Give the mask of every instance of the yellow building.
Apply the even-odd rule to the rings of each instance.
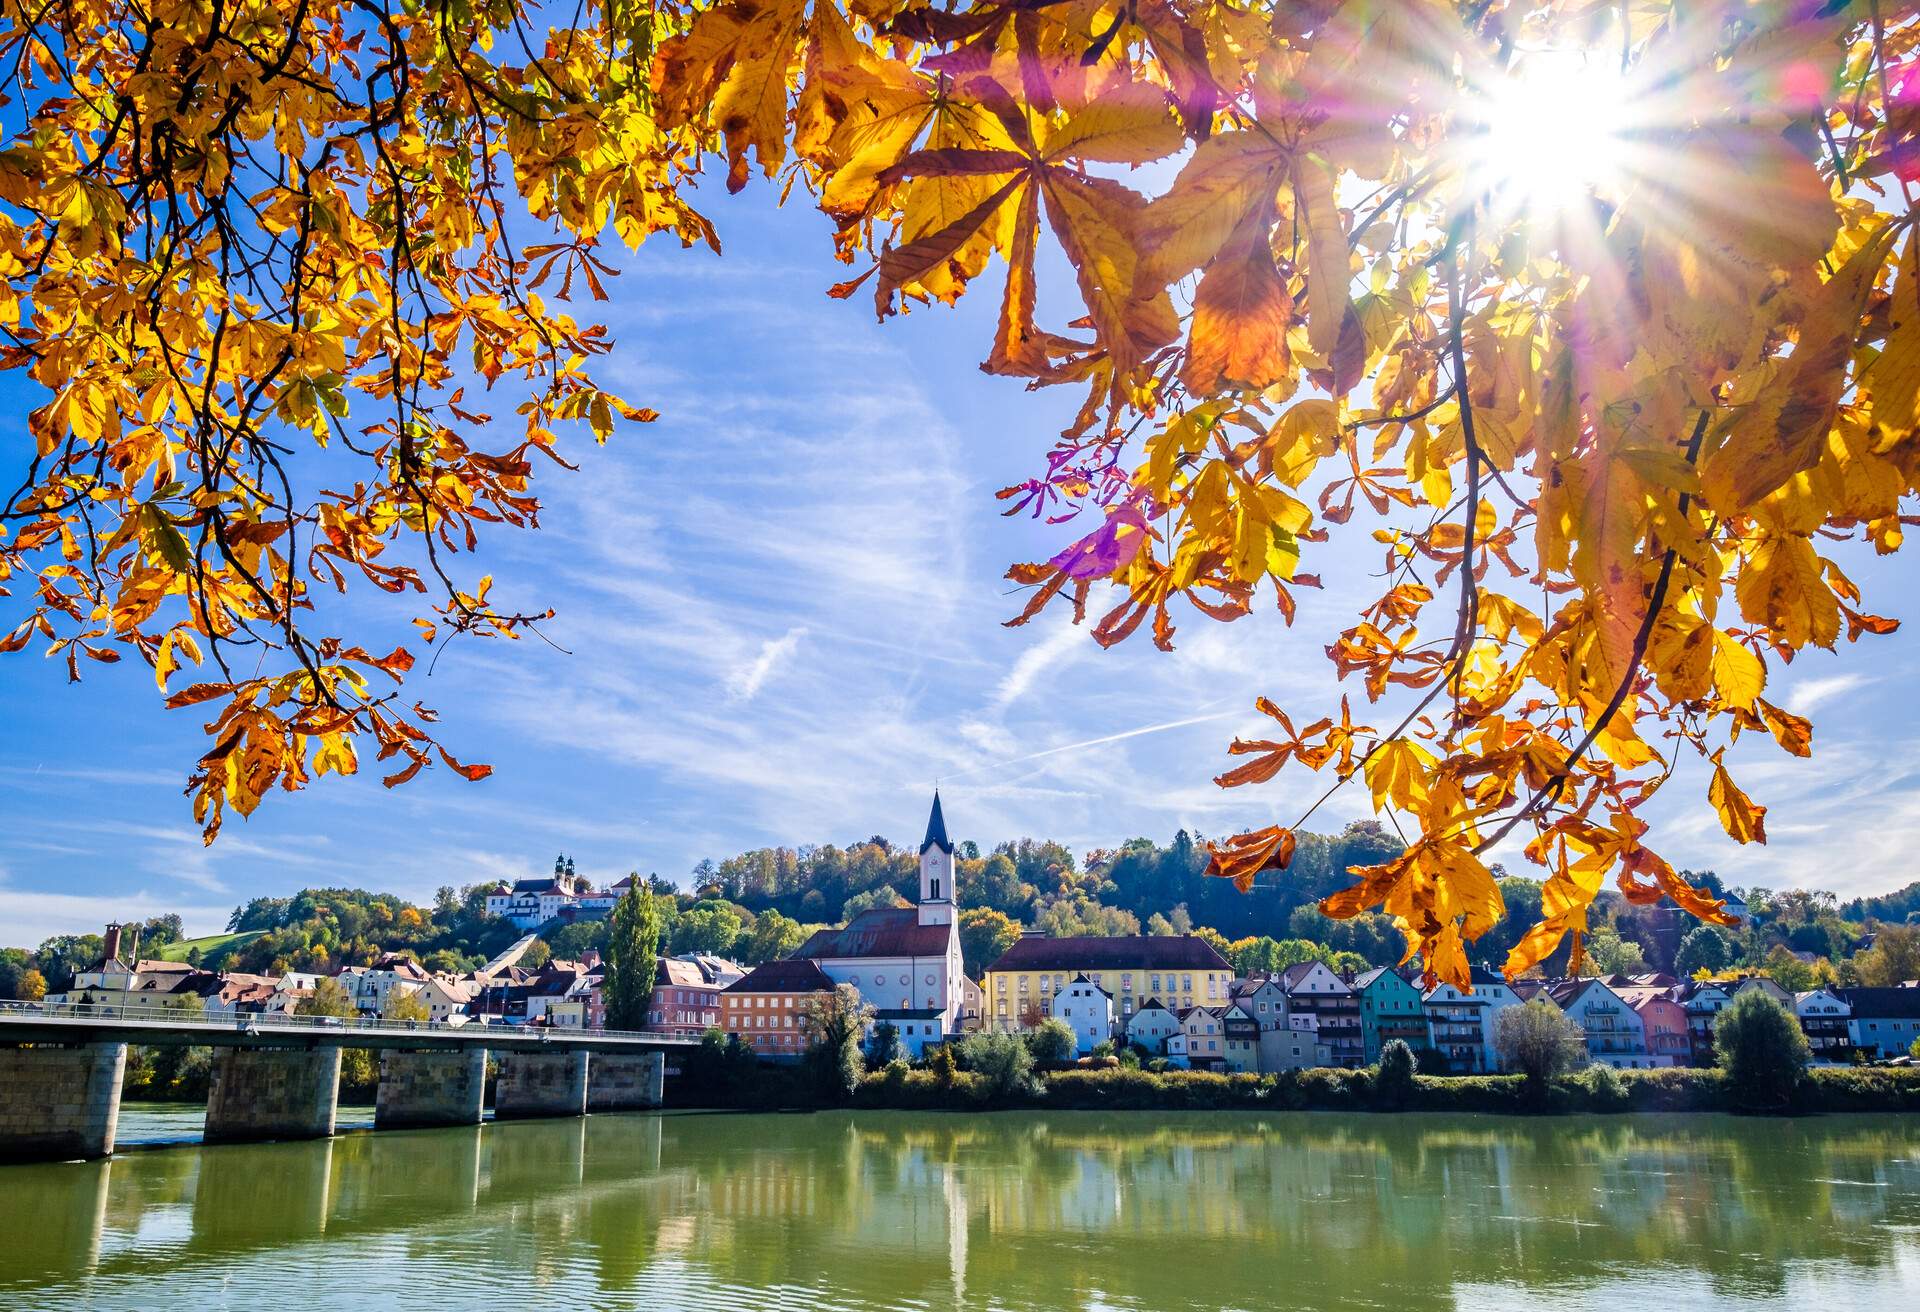
[[[1228,1002],[1232,971],[1228,962],[1205,940],[1190,935],[1117,937],[1024,937],[985,969],[985,1027],[1000,1030],[1021,1029],[1052,1013],[1053,996],[1083,973],[1113,999],[1116,1029],[1123,1029],[1134,1011],[1151,999],[1176,1010],[1197,1006],[1222,1006]]]

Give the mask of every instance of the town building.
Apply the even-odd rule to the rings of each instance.
[[[1684,1065],[1690,1060],[1690,1042],[1687,1015],[1684,1006],[1674,997],[1675,985],[1641,984],[1612,985],[1613,990],[1638,1017],[1647,1051],[1657,1067]]]
[[[1075,977],[1067,987],[1054,995],[1053,1015],[1068,1025],[1074,1032],[1078,1055],[1087,1057],[1098,1044],[1112,1041],[1115,1021],[1112,997],[1083,974]]]
[[[1845,1000],[1829,989],[1822,988],[1795,994],[1794,1010],[1804,1032],[1814,1061],[1832,1063],[1847,1061],[1854,1047],[1851,1030],[1852,1008]]]
[[[721,992],[744,975],[744,969],[729,960],[700,954],[689,954],[673,957],[662,956],[657,960],[654,986],[649,998],[644,1031],[694,1038],[721,1024]],[[590,1001],[588,1022],[591,1028],[605,1029],[604,990],[597,990]]]
[[[1920,1039],[1920,987],[1859,987],[1833,990],[1850,1007],[1849,1032],[1853,1045],[1872,1057],[1884,1059],[1907,1055],[1915,1041]]]
[[[1770,977],[1761,975],[1751,975],[1740,979],[1728,989],[1729,999],[1737,1000],[1743,993],[1757,990],[1763,993],[1791,1013],[1795,1007],[1794,995]]]
[[[906,1009],[876,1009],[868,1025],[865,1038],[870,1039],[875,1029],[883,1022],[893,1025],[903,1047],[912,1060],[922,1060],[930,1050],[949,1039],[942,1013],[936,1008],[911,1008]]]
[[[913,908],[872,909],[858,914],[844,928],[819,930],[793,954],[794,959],[812,961],[833,981],[855,986],[866,1003],[878,1009],[905,1011],[931,1010],[937,1014],[942,1037],[960,1032],[964,1008],[964,972],[954,900],[954,845],[947,834],[940,798],[936,791],[919,857],[919,899]]]
[[[1230,1000],[1253,1016],[1263,1031],[1287,1028],[1288,1006],[1286,992],[1272,976],[1258,975],[1232,981],[1229,991]]]
[[[984,990],[991,1010],[987,1023],[996,1030],[1011,1031],[1027,1027],[1033,1019],[1049,1014],[1052,995],[1082,973],[1116,1000],[1116,1022],[1124,1029],[1138,1006],[1155,997],[1177,1013],[1196,1005],[1219,1005],[1227,1001],[1233,975],[1230,965],[1206,940],[1193,936],[1053,937],[1031,934],[1016,941],[1004,954],[986,968]]]
[[[1364,1063],[1364,1042],[1359,1001],[1351,987],[1322,962],[1309,960],[1286,967],[1278,981],[1286,993],[1290,1015],[1308,1013],[1317,1018],[1317,1042],[1327,1046],[1332,1066],[1357,1067]]]
[[[1725,987],[1710,981],[1685,981],[1675,991],[1674,997],[1681,1003],[1687,1019],[1689,1046],[1689,1064],[1700,1067],[1708,1067],[1716,1064],[1713,1035],[1719,1013],[1731,1002]]]
[[[1475,993],[1462,993],[1451,984],[1442,982],[1427,992],[1423,1000],[1434,1047],[1440,1054],[1448,1075],[1486,1074],[1496,1068],[1490,1036],[1489,1013],[1491,1004],[1488,999]]]
[[[1575,978],[1556,981],[1548,986],[1545,994],[1581,1028],[1586,1040],[1589,1061],[1622,1069],[1644,1069],[1675,1064],[1671,1059],[1656,1061],[1649,1051],[1639,1014],[1615,991],[1599,978]]]
[[[600,919],[606,917],[632,882],[631,875],[606,890],[595,890],[588,879],[575,874],[572,859],[562,856],[556,860],[552,876],[497,884],[486,896],[485,909],[488,915],[507,920],[523,929],[535,929],[554,920]]]
[[[1433,1047],[1431,1028],[1421,994],[1408,980],[1392,969],[1381,967],[1356,975],[1348,983],[1359,1005],[1364,1063],[1370,1065],[1377,1062],[1386,1043],[1398,1039],[1416,1051]]]
[[[1317,1039],[1318,1018],[1312,1014],[1302,1013],[1289,1017],[1286,1026],[1276,1029],[1261,1029],[1258,1039],[1258,1070],[1264,1073],[1276,1073],[1287,1070],[1299,1070],[1332,1065],[1329,1049]]]
[[[1230,1003],[1220,1011],[1223,1034],[1223,1055],[1225,1067],[1231,1073],[1259,1072],[1261,1026],[1255,1017],[1239,1003]]]
[[[806,1006],[832,995],[837,983],[812,959],[798,958],[761,963],[721,992],[722,1027],[731,1037],[736,1035],[762,1057],[787,1058],[801,1056],[811,1044],[803,1018]]]
[[[1179,1017],[1157,999],[1150,998],[1125,1021],[1123,1031],[1127,1042],[1152,1057],[1165,1056],[1168,1040],[1181,1029]]]
[[[1181,1030],[1168,1040],[1168,1057],[1171,1064],[1188,1066],[1195,1070],[1223,1069],[1225,1065],[1225,1032],[1223,1014],[1224,1008],[1208,1007],[1192,1007],[1180,1013]]]

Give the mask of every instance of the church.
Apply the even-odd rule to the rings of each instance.
[[[936,789],[925,837],[919,851],[919,897],[914,907],[870,910],[860,913],[843,928],[819,930],[792,955],[797,959],[812,959],[833,982],[852,984],[875,1011],[875,1022],[892,1022],[912,1056],[960,1031],[965,983],[954,896],[955,848],[947,833],[939,796]]]

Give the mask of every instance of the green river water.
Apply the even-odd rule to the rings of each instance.
[[[997,1114],[623,1115],[418,1132],[352,1132],[321,1142],[203,1148],[194,1142],[199,1109],[127,1108],[122,1141],[182,1141],[124,1151],[108,1162],[0,1168],[0,1309],[493,1309],[1028,1309],[1040,1312],[1222,1308],[1577,1309],[1642,1312],[1703,1308],[1920,1309],[1920,1118],[1825,1117],[1794,1122],[1703,1117],[1514,1120],[1488,1117],[1101,1113]]]

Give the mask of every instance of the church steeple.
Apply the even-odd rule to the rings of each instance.
[[[947,834],[940,797],[936,787],[926,834],[920,849],[922,856],[931,848],[936,847],[951,856],[955,849]]]
[[[947,833],[939,795],[936,789],[925,838],[920,849],[920,894],[917,920],[921,925],[950,924],[954,917],[954,846]]]

